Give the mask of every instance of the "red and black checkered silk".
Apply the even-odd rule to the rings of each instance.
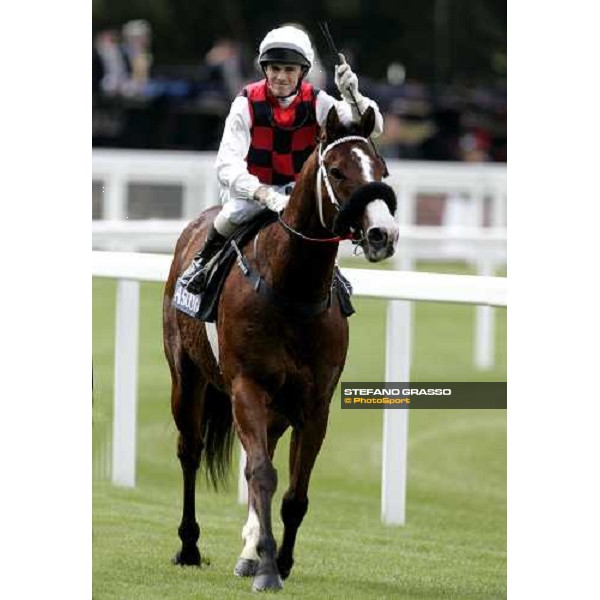
[[[247,157],[248,171],[259,179],[261,183],[271,185],[284,185],[293,181],[298,177],[304,163],[316,146],[318,127],[315,108],[318,90],[306,82],[302,82],[299,92],[288,107],[281,107],[277,99],[267,92],[266,79],[244,87],[242,94],[248,98],[251,118],[251,142]]]

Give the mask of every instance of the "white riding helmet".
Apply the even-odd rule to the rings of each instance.
[[[264,70],[265,65],[271,62],[277,62],[301,65],[308,72],[312,66],[314,59],[314,52],[309,38],[307,34],[299,28],[287,25],[272,30],[268,33],[260,44],[258,62]]]

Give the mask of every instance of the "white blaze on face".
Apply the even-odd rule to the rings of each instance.
[[[365,213],[367,220],[371,226],[376,226],[378,227],[395,225],[394,219],[390,212],[386,203],[382,199],[377,199],[372,201],[366,206]]]
[[[259,558],[256,548],[259,540],[260,530],[260,526],[257,514],[253,506],[250,505],[247,521],[242,530],[242,538],[244,541],[244,545],[240,557],[251,560],[258,560]]]
[[[371,158],[360,148],[354,147],[352,151],[358,159],[361,169],[363,175],[364,181],[369,182],[374,180],[373,172],[373,166]]]

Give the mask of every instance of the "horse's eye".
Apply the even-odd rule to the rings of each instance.
[[[330,175],[334,178],[338,180],[342,180],[346,178],[343,174],[340,169],[333,167],[335,168],[331,168],[330,173]]]

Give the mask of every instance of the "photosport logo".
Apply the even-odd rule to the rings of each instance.
[[[441,408],[456,409],[507,409],[507,382],[346,382],[342,382],[340,389],[342,409],[387,409],[391,408],[410,409],[437,409]]]

